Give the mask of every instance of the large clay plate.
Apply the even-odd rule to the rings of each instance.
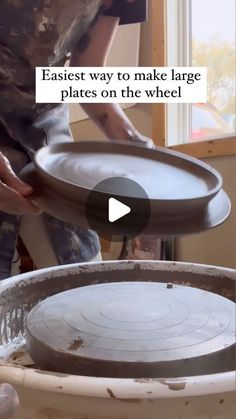
[[[150,377],[181,376],[183,368],[186,375],[198,375],[213,369],[218,371],[231,369],[235,340],[235,304],[222,296],[206,291],[180,285],[146,282],[120,282],[109,284],[101,284],[83,287],[60,293],[41,302],[30,312],[26,321],[27,345],[32,358],[41,368],[73,374],[115,377]]]
[[[151,149],[123,143],[109,142],[83,142],[81,143],[63,143],[46,147],[40,150],[35,157],[35,164],[41,181],[57,194],[70,201],[85,205],[89,193],[97,184],[106,179],[114,177],[123,177],[133,180],[144,189],[150,200],[153,215],[163,216],[165,214],[178,214],[203,210],[222,187],[222,178],[214,169],[200,161],[188,156],[161,148]],[[108,197],[113,193],[122,200],[126,192],[118,193],[114,190],[101,190],[97,192]],[[129,197],[136,199],[142,198],[136,196],[131,197],[132,191],[128,190]]]
[[[225,192],[222,189],[209,203],[204,210],[197,213],[194,212],[174,214],[163,214],[162,217],[158,216],[157,217],[151,216],[146,228],[145,233],[162,237],[184,235],[198,233],[215,227],[223,223],[229,216],[231,207],[230,200]],[[32,164],[29,164],[22,172],[21,177],[34,188],[34,195],[32,198],[42,210],[51,215],[66,222],[74,224],[86,228],[90,228],[86,216],[85,207],[78,202],[74,202],[70,199],[66,199],[45,185],[42,181]],[[99,225],[99,233],[108,227],[108,223],[104,221],[104,224]],[[93,218],[96,219],[96,211]],[[111,233],[108,229],[107,234]],[[123,235],[126,235],[124,230]]]

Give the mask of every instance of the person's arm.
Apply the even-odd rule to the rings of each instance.
[[[119,18],[117,17],[107,16],[101,15],[93,26],[89,30],[88,32],[78,44],[72,53],[71,62],[71,66],[85,67],[88,66],[104,66],[115,34],[119,24]],[[84,110],[105,134],[109,139],[135,141],[142,143],[148,146],[152,146],[153,144],[152,140],[144,136],[135,128],[122,109],[119,104],[101,104],[91,103],[81,105]]]

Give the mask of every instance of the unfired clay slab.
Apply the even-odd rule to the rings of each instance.
[[[203,196],[209,192],[209,185],[204,178],[199,176],[192,171],[187,172],[186,170],[180,167],[172,166],[162,162],[158,162],[141,157],[110,153],[82,153],[81,155],[76,153],[58,153],[49,155],[43,166],[48,173],[56,177],[76,185],[82,186],[89,189],[93,189],[100,182],[106,179],[114,177],[124,177],[132,180],[138,183],[146,192],[150,199],[170,199],[170,197],[177,199],[189,199]],[[104,190],[101,192],[112,193],[114,190]]]
[[[205,372],[213,368],[221,368],[222,359],[227,359],[235,343],[235,303],[223,297],[206,291],[184,286],[140,281],[142,282],[121,282],[88,286],[64,292],[43,301],[29,313],[26,324],[28,347],[32,357],[39,365],[63,372],[75,374],[127,377],[164,376],[160,374],[181,374],[182,368],[187,366],[188,374],[198,374],[198,368],[205,368]]]
[[[72,199],[76,199],[76,190],[78,196],[86,190],[91,190],[102,180],[112,177],[126,177],[138,183],[146,192],[150,200],[163,201],[172,205],[184,201],[185,206],[195,200],[204,205],[218,193],[222,185],[221,175],[209,166],[188,156],[161,148],[149,149],[133,145],[119,143],[85,142],[83,143],[65,143],[43,148],[36,154],[35,161],[39,174],[47,184],[63,192],[63,186],[67,188],[69,194],[70,189]],[[116,191],[100,191],[109,194]]]

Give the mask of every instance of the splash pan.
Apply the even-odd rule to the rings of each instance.
[[[235,395],[235,369],[233,353],[234,349],[230,323],[232,309],[235,299],[235,271],[229,269],[183,263],[117,261],[75,265],[47,269],[5,280],[0,285],[0,323],[1,327],[0,356],[0,382],[8,382],[14,386],[20,396],[20,407],[16,419],[122,419],[206,419],[234,419],[236,406]],[[98,286],[108,284],[116,286],[118,282],[126,286],[142,286],[142,282],[151,287],[157,287],[173,294],[171,309],[167,312],[168,301],[163,294],[162,307],[158,313],[149,304],[149,311],[142,310],[142,317],[146,317],[148,327],[142,333],[147,333],[157,316],[159,322],[166,318],[162,333],[171,331],[165,325],[176,317],[177,340],[181,337],[181,327],[185,325],[186,329],[182,331],[188,338],[193,337],[190,357],[190,348],[183,341],[178,357],[177,348],[172,353],[172,358],[166,359],[171,354],[164,350],[156,361],[160,361],[154,374],[145,374],[137,373],[137,377],[127,378],[105,377],[98,377],[89,375],[60,373],[51,369],[42,370],[37,360],[33,361],[26,348],[26,319],[29,312],[41,302],[60,293],[77,289],[83,291],[87,285]],[[191,321],[201,321],[201,327],[198,334]],[[108,305],[103,315],[105,321],[109,321],[110,313]],[[166,373],[161,367],[161,362],[170,362]],[[210,293],[211,303],[204,305],[203,300]],[[122,320],[119,316],[110,320],[113,324]],[[191,362],[199,357],[199,369]],[[71,347],[75,348],[79,341],[70,341]],[[184,310],[186,310],[186,320],[181,323]],[[134,319],[129,312],[129,319],[134,326]],[[162,335],[162,342],[167,343],[167,336]],[[206,334],[212,333],[207,345]],[[189,303],[184,296],[189,291]],[[213,308],[214,304],[219,304],[220,310]],[[200,352],[200,345],[205,345],[204,351]],[[141,323],[139,317],[137,324],[138,329]],[[224,335],[224,331],[228,330],[229,334]],[[112,355],[117,356],[114,348]],[[69,322],[73,324],[73,315]],[[98,354],[102,359],[102,350]],[[128,370],[126,376],[132,376]],[[212,320],[208,318],[211,312]]]

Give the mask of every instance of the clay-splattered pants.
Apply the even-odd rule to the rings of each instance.
[[[99,241],[96,233],[90,230],[83,230],[76,226],[65,223],[46,214],[43,214],[45,225],[47,231],[54,251],[58,259],[58,264],[64,264],[84,262],[91,260],[99,253],[100,249]],[[21,220],[21,217],[0,212],[0,280],[10,276],[11,267]],[[24,166],[31,161],[33,154],[32,150],[35,150],[35,144],[30,144],[28,136],[26,144],[14,142],[10,139],[0,130],[0,150],[9,160],[14,171],[18,175]],[[69,135],[60,136],[60,141],[71,140]],[[39,141],[36,148],[40,147]],[[37,240],[34,236],[31,240]],[[43,142],[41,146],[46,145]],[[50,139],[48,134],[47,139]]]

